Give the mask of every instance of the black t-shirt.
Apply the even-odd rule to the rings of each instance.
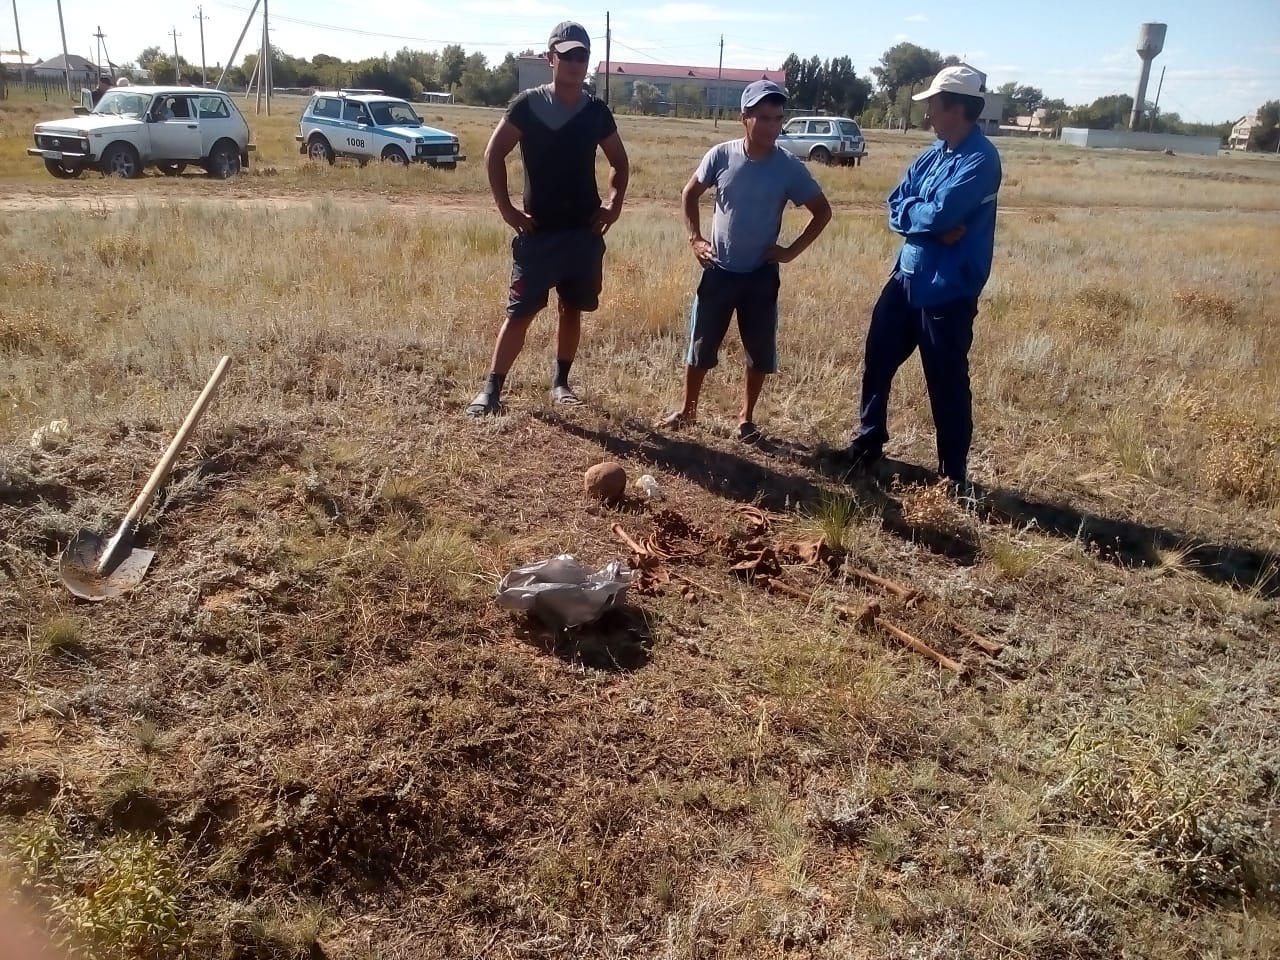
[[[585,91],[576,105],[568,107],[556,98],[549,84],[523,91],[512,101],[505,118],[521,132],[520,146],[525,173],[524,208],[541,229],[568,229],[588,227],[601,202],[595,177],[595,157],[598,144],[618,130],[612,113],[604,103]]]

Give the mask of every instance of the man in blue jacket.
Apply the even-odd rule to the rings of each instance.
[[[900,365],[919,347],[935,426],[940,475],[963,489],[967,481],[967,460],[972,434],[972,407],[968,360],[978,299],[991,271],[1001,162],[997,150],[975,124],[986,102],[982,76],[965,65],[944,68],[915,100],[927,100],[927,117],[939,139],[918,157],[888,199],[890,229],[905,238],[891,276],[874,308],[866,339],[859,426],[846,453],[855,467],[866,467],[878,460],[888,439],[887,414],[891,383]]]

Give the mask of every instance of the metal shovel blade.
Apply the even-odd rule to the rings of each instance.
[[[90,530],[81,529],[64,550],[59,561],[59,573],[64,584],[73,595],[85,600],[98,601],[119,596],[138,586],[143,579],[154,556],[154,551],[142,549],[129,549],[117,564],[100,569],[104,555],[108,549],[112,538],[105,538]]]

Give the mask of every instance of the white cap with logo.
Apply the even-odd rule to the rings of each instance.
[[[916,101],[921,101],[942,92],[947,92],[955,94],[980,98],[985,102],[984,75],[963,64],[944,68],[933,79],[930,85],[925,91],[916,94],[911,98]]]

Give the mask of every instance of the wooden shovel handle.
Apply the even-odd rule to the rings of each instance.
[[[167,478],[172,466],[204,412],[231,362],[230,356],[223,356],[194,405],[121,524],[122,531],[138,523],[147,510],[157,491]]]

